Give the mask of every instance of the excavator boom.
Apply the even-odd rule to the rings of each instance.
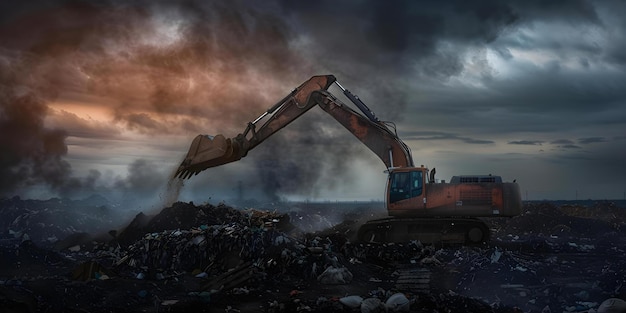
[[[220,134],[215,136],[199,135],[194,139],[186,156],[176,172],[175,176],[186,179],[206,169],[236,161],[247,155],[250,150],[312,108],[317,105],[334,118],[376,154],[388,168],[414,166],[409,147],[384,123],[379,121],[361,100],[337,83],[344,93],[364,114],[361,114],[342,103],[327,90],[337,80],[333,75],[314,76],[295,89],[288,95],[247,125],[246,129],[235,137],[229,139]]]
[[[309,105],[308,98],[312,92],[319,90],[327,90],[336,79],[333,75],[325,75],[321,76],[314,76],[295,89],[288,95],[274,105],[256,119],[248,124],[244,132],[233,138],[227,138],[221,134],[216,136],[202,135],[196,136],[184,160],[176,171],[175,176],[186,179],[208,168],[225,164],[239,160],[246,155],[248,151],[310,109],[315,103]],[[257,130],[257,124],[267,116],[270,116],[262,126]]]

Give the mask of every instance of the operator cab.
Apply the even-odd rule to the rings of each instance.
[[[418,168],[411,168],[393,171],[389,173],[388,187],[389,193],[388,203],[394,203],[399,201],[422,196],[424,192],[425,174],[428,170],[422,167]]]

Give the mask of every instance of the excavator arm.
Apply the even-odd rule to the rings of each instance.
[[[253,121],[249,123],[244,131],[233,138],[227,138],[220,134],[215,136],[199,135],[194,139],[184,160],[176,171],[175,176],[185,179],[197,174],[205,169],[236,161],[247,155],[250,150],[312,108],[317,105],[334,118],[378,156],[388,168],[413,166],[410,150],[406,144],[384,122],[380,122],[360,99],[341,86],[333,75],[313,76]],[[343,92],[364,114],[361,114],[342,103],[327,90],[333,83],[337,84]]]
[[[384,122],[374,121],[352,109],[339,101],[329,91],[317,91],[312,96],[312,100],[356,137],[381,159],[388,169],[403,167],[414,167],[410,149]],[[343,92],[350,92],[346,90]]]

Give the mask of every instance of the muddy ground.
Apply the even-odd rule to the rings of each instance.
[[[602,302],[611,298],[626,299],[626,244],[625,209],[606,201],[589,204],[526,203],[522,215],[514,218],[486,220],[493,230],[489,243],[475,247],[430,245],[412,242],[381,245],[356,243],[352,240],[358,224],[364,220],[386,214],[380,207],[342,207],[330,204],[303,209],[295,207],[273,211],[254,209],[237,209],[224,205],[177,203],[152,216],[141,213],[115,231],[107,217],[107,204],[100,199],[97,205],[58,199],[36,202],[13,198],[0,201],[0,312],[382,312],[386,311],[441,312],[608,312]]]

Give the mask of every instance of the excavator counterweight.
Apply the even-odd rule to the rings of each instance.
[[[435,182],[435,168],[431,171],[423,166],[415,167],[409,147],[398,137],[393,123],[380,121],[362,100],[339,84],[333,75],[321,75],[312,77],[247,125],[245,131],[234,137],[199,135],[194,139],[184,160],[177,170],[175,176],[186,179],[207,169],[236,161],[246,156],[250,150],[312,108],[317,105],[336,120],[380,158],[386,167],[387,176],[386,205],[390,217],[365,223],[358,232],[358,241],[396,242],[413,240],[470,244],[479,244],[489,240],[489,227],[479,217],[509,217],[519,215],[522,207],[519,186],[515,183],[502,182],[500,176],[484,175],[455,176],[449,183]],[[344,94],[362,113],[352,109],[337,99],[327,90],[335,82]]]

